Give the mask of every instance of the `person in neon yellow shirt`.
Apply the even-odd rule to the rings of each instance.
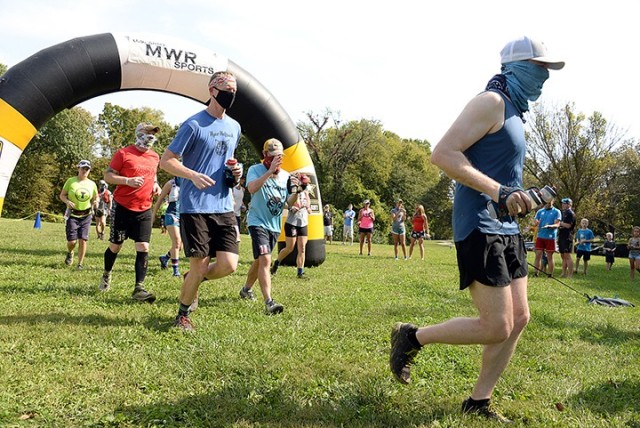
[[[74,249],[78,243],[78,269],[82,269],[88,241],[92,218],[93,209],[97,208],[98,191],[96,183],[88,178],[92,164],[87,160],[81,160],[78,165],[78,172],[77,176],[69,178],[65,183],[61,192],[58,198],[66,205],[69,212],[69,216],[66,222],[67,254],[65,261],[66,266],[73,264]]]

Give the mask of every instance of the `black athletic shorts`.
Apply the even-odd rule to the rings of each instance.
[[[558,241],[558,247],[559,253],[563,254],[564,253],[571,253],[573,249],[573,240],[570,236],[569,238],[559,238]]]
[[[308,236],[308,226],[295,226],[291,224],[287,223],[284,224],[285,235],[286,237],[295,238],[293,237],[304,236]]]
[[[271,231],[258,226],[249,226],[249,231],[252,241],[252,247],[254,260],[263,255],[271,254],[277,243],[280,233]]]
[[[153,221],[151,208],[141,212],[137,212],[129,210],[123,206],[113,202],[111,221],[110,242],[119,245],[123,243],[126,239],[131,239],[135,242],[144,242],[149,243],[151,235]]]
[[[524,277],[528,275],[528,268],[524,241],[521,235],[492,235],[484,234],[475,229],[464,241],[456,242],[457,258],[460,275],[460,289],[462,290],[468,287],[475,281],[488,286],[502,287],[510,285],[513,279]]]
[[[239,230],[235,216],[233,212],[228,213],[212,214],[192,214],[180,213],[180,230],[186,256],[202,258],[209,256],[216,257],[216,252],[229,252],[235,254],[239,254],[239,247],[238,242],[239,234]]]
[[[576,257],[577,259],[584,258],[585,261],[589,261],[590,259],[591,252],[590,251],[582,250],[578,249],[576,253]]]

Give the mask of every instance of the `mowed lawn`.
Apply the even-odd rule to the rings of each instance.
[[[250,238],[243,235],[239,268],[233,276],[202,284],[199,310],[191,316],[198,331],[189,335],[171,328],[176,312],[180,281],[159,268],[157,257],[169,248],[169,237],[153,230],[147,288],[159,297],[153,306],[130,301],[134,278],[134,252],[132,242],[127,242],[116,263],[111,290],[105,294],[98,291],[106,242],[96,240],[93,229],[83,272],[64,265],[65,243],[63,224],[44,223],[38,231],[30,221],[0,219],[0,427],[478,427],[488,425],[484,420],[459,414],[461,402],[469,395],[478,372],[481,346],[428,345],[418,354],[411,386],[399,385],[388,370],[389,331],[396,320],[423,325],[475,314],[468,292],[459,292],[455,250],[447,243],[427,242],[426,260],[393,261],[393,246],[375,245],[372,257],[358,256],[357,246],[329,245],[325,263],[307,270],[310,281],[297,280],[294,267],[281,268],[273,281],[273,297],[286,308],[282,316],[264,316],[261,298],[252,303],[238,298],[251,260]],[[530,278],[531,319],[510,366],[496,388],[494,402],[502,412],[522,426],[559,427],[640,427],[640,308],[603,308],[587,304],[586,298],[550,278]],[[627,259],[617,259],[612,272],[605,271],[604,258],[593,256],[588,275],[562,281],[584,294],[623,298],[640,304],[640,277],[631,283]]]

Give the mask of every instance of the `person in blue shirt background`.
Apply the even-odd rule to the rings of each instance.
[[[554,271],[554,264],[553,255],[556,249],[556,242],[557,232],[561,218],[561,211],[553,206],[553,198],[542,208],[536,212],[535,219],[537,227],[537,235],[535,243],[535,260],[534,264],[536,272],[533,274],[537,276],[538,272],[541,268],[541,262],[543,253],[545,253],[548,261],[548,266],[547,275],[553,275]]]
[[[586,276],[588,267],[588,262],[590,259],[591,249],[591,245],[594,239],[594,234],[591,229],[588,228],[589,220],[584,217],[580,222],[580,227],[576,234],[577,250],[574,274],[578,272],[581,257],[584,259],[583,272]]]

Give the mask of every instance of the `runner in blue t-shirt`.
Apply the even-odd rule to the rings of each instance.
[[[271,296],[271,254],[277,243],[282,228],[282,213],[286,204],[291,207],[297,202],[300,189],[298,179],[280,168],[284,154],[282,143],[274,137],[264,142],[263,151],[263,162],[250,167],[247,174],[247,189],[251,194],[251,201],[247,217],[247,223],[252,242],[253,256],[254,260],[248,272],[246,282],[240,292],[240,298],[251,300],[255,299],[252,288],[257,279],[260,285],[265,304],[265,311],[269,316],[283,312],[283,306],[275,302]]]
[[[233,208],[232,188],[239,180],[243,172],[240,162],[231,168],[234,183],[225,179],[226,161],[233,159],[241,134],[240,124],[225,113],[233,103],[237,89],[236,78],[231,72],[215,72],[211,77],[208,87],[210,98],[207,108],[189,118],[183,123],[162,157],[160,167],[175,176],[181,177],[179,201],[180,225],[185,253],[189,259],[189,271],[185,274],[180,294],[178,315],[175,320],[175,326],[186,331],[193,331],[193,326],[188,314],[197,307],[198,288],[204,279],[218,279],[235,272],[238,262],[239,247],[238,243],[239,231]],[[216,262],[210,263],[214,257]]]

